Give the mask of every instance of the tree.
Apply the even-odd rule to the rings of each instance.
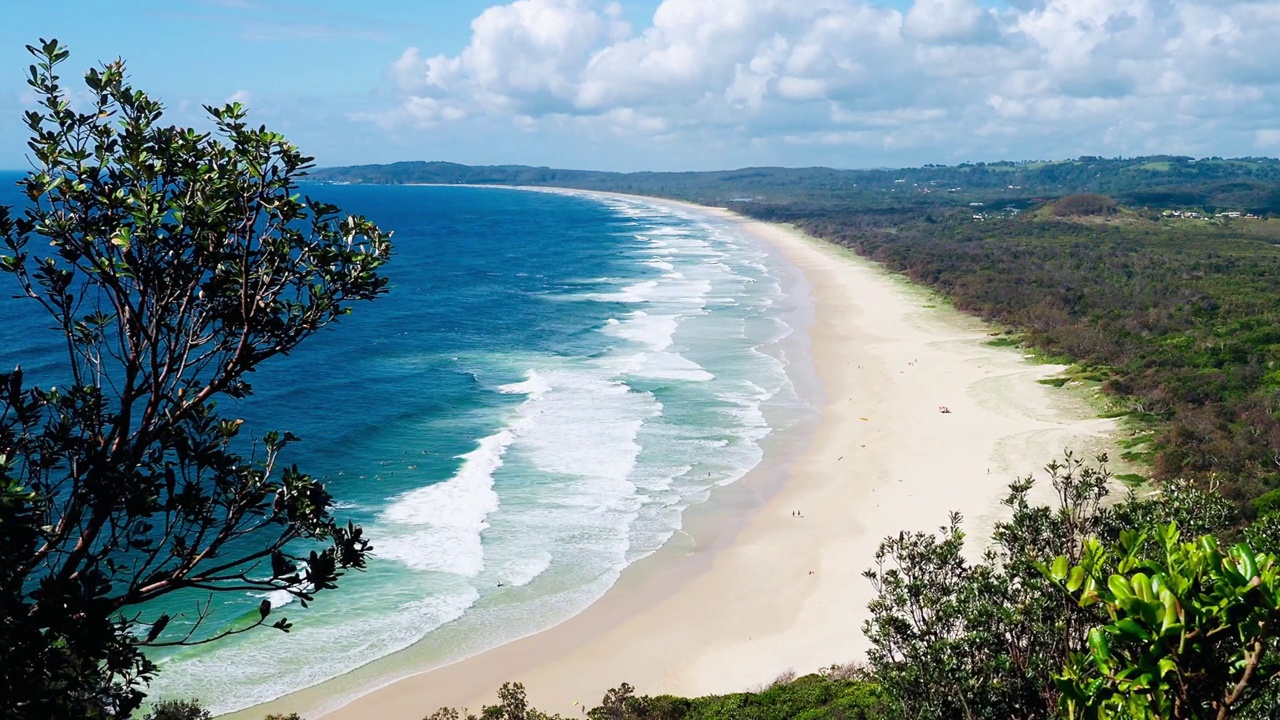
[[[265,625],[288,631],[265,600],[255,621],[232,627],[204,628],[210,604],[179,620],[148,610],[147,602],[178,591],[206,593],[284,590],[304,602],[335,585],[345,569],[362,569],[371,547],[358,526],[338,522],[330,513],[330,495],[320,481],[282,462],[282,453],[297,437],[273,431],[251,442],[237,438],[243,421],[219,414],[216,401],[252,395],[247,375],[387,288],[378,271],[390,256],[389,235],[363,217],[342,217],[334,206],[299,197],[296,184],[312,163],[278,133],[249,126],[240,104],[205,108],[215,128],[211,133],[161,124],[162,105],[129,85],[119,60],[85,73],[90,107],[77,111],[55,72],[69,53],[55,41],[40,41],[28,82],[41,104],[26,114],[33,169],[20,183],[29,204],[19,213],[0,208],[1,266],[32,306],[45,310],[65,337],[66,373],[51,387],[30,386],[21,368],[0,375],[0,685],[6,687],[9,717],[127,717],[141,702],[155,667],[143,654],[146,647],[208,642]]]

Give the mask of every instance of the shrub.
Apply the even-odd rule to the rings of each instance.
[[[1253,502],[1253,506],[1258,518],[1263,518],[1280,513],[1280,489],[1276,489],[1268,492],[1257,498]]]
[[[1106,196],[1095,194],[1078,194],[1065,197],[1053,204],[1051,208],[1051,214],[1057,217],[1084,216],[1102,216],[1116,214],[1118,207],[1116,201]]]
[[[212,720],[213,715],[196,701],[192,700],[167,700],[156,703],[143,720]]]

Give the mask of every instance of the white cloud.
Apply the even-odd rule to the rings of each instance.
[[[405,93],[410,94],[424,90],[428,85],[425,61],[421,56],[418,48],[414,47],[405,50],[400,57],[387,68],[387,75],[391,78],[397,89]]]
[[[251,103],[252,97],[251,93],[246,90],[240,89],[233,93],[226,99],[225,103],[239,103],[243,105],[248,105]]]
[[[1280,129],[1259,129],[1256,133],[1256,143],[1259,147],[1266,148],[1274,148],[1280,145]]]
[[[982,8],[973,0],[918,0],[905,16],[904,31],[908,37],[924,43],[984,43],[997,41],[1001,36],[994,12]]]
[[[435,127],[478,118],[531,132],[546,130],[665,141],[742,150],[744,163],[761,148],[808,146],[891,149],[904,158],[1048,157],[1086,153],[1126,154],[1170,150],[1223,154],[1223,146],[1250,148],[1274,143],[1273,119],[1280,110],[1280,3],[1235,0],[1026,0],[996,11],[971,0],[919,0],[905,13],[860,0],[663,0],[646,28],[628,28],[617,5],[585,0],[517,0],[485,10],[472,22],[470,42],[460,54],[426,56],[417,48],[407,49],[386,71],[399,94],[398,107],[360,116],[389,128]]]

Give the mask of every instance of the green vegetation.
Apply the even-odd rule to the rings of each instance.
[[[41,107],[26,114],[34,167],[22,182],[29,204],[17,218],[0,207],[0,267],[14,291],[64,333],[68,355],[53,388],[29,386],[21,369],[0,374],[0,675],[6,719],[126,718],[139,707],[156,666],[143,654],[146,647],[209,642],[265,625],[288,631],[265,599],[252,621],[213,632],[201,627],[215,592],[284,591],[304,601],[333,588],[345,570],[363,568],[370,547],[360,528],[330,516],[330,497],[321,483],[281,460],[294,435],[272,432],[250,446],[235,442],[242,421],[217,414],[216,400],[251,395],[247,374],[385,290],[378,271],[391,253],[386,236],[370,222],[297,196],[297,179],[311,161],[276,133],[248,126],[240,105],[209,108],[214,134],[160,125],[161,105],[129,86],[119,60],[85,74],[89,108],[77,112],[55,72],[68,53],[55,40],[41,43],[28,81]],[[151,600],[184,590],[205,601],[198,616],[177,619],[145,609]],[[191,706],[157,704],[154,717],[202,717]]]
[[[879,720],[891,711],[887,699],[877,685],[856,669],[834,666],[820,673],[797,678],[784,677],[761,691],[689,699],[671,696],[636,696],[632,687],[626,683],[606,693],[599,706],[584,712],[590,720]],[[427,716],[423,720],[564,720],[561,715],[544,713],[528,707],[523,685],[505,683],[498,693],[499,704],[484,707],[478,716],[463,710],[443,708]]]
[[[1123,205],[1238,210],[1259,214],[1280,213],[1280,160],[1266,158],[1200,159],[1178,156],[1156,156],[1132,159],[1089,157],[1057,162],[999,162],[898,169],[849,170],[765,167],[713,172],[617,173],[521,166],[475,167],[442,162],[414,162],[321,169],[312,174],[314,179],[329,182],[388,184],[422,183],[556,186],[593,190],[627,192],[738,207],[759,203],[790,205],[794,208],[840,206],[886,210],[905,207],[946,208],[971,202],[1020,209],[1039,204],[1041,200],[1085,193],[1110,196]]]
[[[1118,204],[1111,198],[1097,194],[1088,193],[1067,196],[1053,203],[1048,207],[1050,214],[1056,217],[1089,216],[1108,216],[1115,215],[1119,209]]]
[[[1049,568],[1041,567],[1081,608],[1102,607],[1108,617],[1088,633],[1089,653],[1071,655],[1063,672],[1055,677],[1065,718],[1123,717],[1138,720],[1181,717],[1229,717],[1259,700],[1280,672],[1280,659],[1271,652],[1280,633],[1280,571],[1272,554],[1257,554],[1245,543],[1224,550],[1212,534],[1184,543],[1174,521],[1148,535],[1129,530],[1122,532],[1114,552],[1094,537],[1087,539],[1077,560],[1060,555]]]
[[[175,700],[160,701],[144,716],[143,720],[212,720],[212,714],[195,701]]]
[[[1127,487],[1136,489],[1141,487],[1147,483],[1147,478],[1140,474],[1134,473],[1114,474],[1114,479],[1123,484]]]

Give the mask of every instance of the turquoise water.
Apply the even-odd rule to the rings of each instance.
[[[267,629],[216,644],[157,654],[162,671],[153,689],[158,697],[199,697],[218,713],[239,709],[329,679],[421,640],[438,641],[440,663],[472,654],[562,621],[600,597],[627,565],[655,551],[680,527],[683,510],[760,463],[767,437],[814,412],[795,393],[780,344],[789,334],[783,273],[766,251],[725,224],[638,201],[495,189],[416,187],[316,186],[311,193],[395,230],[397,255],[388,270],[393,292],[307,342],[299,351],[253,374],[254,398],[223,410],[246,419],[245,434],[285,428],[302,437],[287,460],[327,480],[343,514],[364,525],[375,546],[376,560],[304,610],[284,596],[270,598],[295,625],[287,636]],[[21,305],[1,304],[0,361],[56,370],[57,340]],[[226,593],[214,599],[215,625],[253,613],[261,597]],[[166,609],[191,614],[201,597],[166,598]]]

